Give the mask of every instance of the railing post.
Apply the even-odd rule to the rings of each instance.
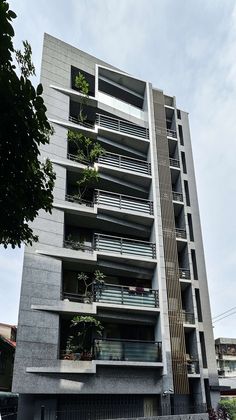
[[[153,202],[151,201],[149,201],[150,213],[152,216],[153,214]]]
[[[124,288],[122,285],[121,290],[121,303],[124,304]]]
[[[120,252],[122,255],[123,249],[123,238],[121,238],[120,241]]]
[[[40,415],[40,420],[45,420],[45,406],[41,406]]]
[[[122,208],[122,197],[120,193],[119,195],[119,206],[121,210]]]
[[[119,168],[121,168],[121,159],[122,159],[120,154],[119,157]]]

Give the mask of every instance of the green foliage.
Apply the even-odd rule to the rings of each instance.
[[[236,412],[236,402],[234,398],[230,399],[221,399],[218,405],[219,409],[224,410],[222,411],[226,412],[227,416],[228,419],[232,420],[235,418]]]
[[[88,164],[93,164],[96,160],[97,159],[105,153],[105,149],[97,142],[96,142],[90,138],[85,136],[81,133],[77,133],[70,130],[68,132],[68,141],[73,144],[76,149],[76,154],[78,161]]]
[[[99,270],[95,270],[94,274],[94,278],[95,282],[102,283],[104,283],[104,279],[107,277]]]
[[[79,89],[79,90],[84,96],[88,96],[89,90],[89,84],[86,80],[85,76],[80,72],[79,73],[75,78],[75,87]]]
[[[87,101],[89,90],[89,84],[86,80],[84,76],[80,71],[79,73],[75,78],[75,87],[78,88],[82,95],[80,106],[80,112],[78,116],[78,119],[82,124],[86,122],[87,116],[88,115],[84,114],[84,107],[87,103]]]
[[[0,4],[0,113],[1,117],[0,132],[0,154],[1,158],[0,165],[0,241],[6,248],[9,244],[13,247],[20,246],[22,242],[30,244],[37,239],[28,223],[33,221],[40,209],[51,212],[53,200],[53,189],[55,177],[50,160],[40,162],[39,146],[49,143],[49,139],[53,132],[46,115],[46,109],[42,95],[43,88],[41,84],[35,89],[28,77],[34,73],[34,67],[31,61],[31,46],[25,41],[23,53],[17,51],[16,56],[21,72],[20,77],[16,73],[13,62],[14,50],[12,39],[15,33],[10,22],[17,16],[10,9],[6,0],[2,0]]]
[[[93,335],[102,335],[102,331],[104,327],[102,325],[100,321],[95,318],[91,316],[75,316],[71,321],[72,335],[69,336],[67,342],[67,352],[90,351],[91,348]]]
[[[73,239],[71,234],[70,233],[67,237],[66,242],[67,240],[67,244],[71,249],[76,250],[83,250],[84,248],[84,241],[80,241]]]
[[[86,192],[89,187],[93,187],[98,183],[99,177],[99,175],[96,169],[90,168],[85,168],[82,173],[80,178],[76,182],[78,190],[78,194],[74,194],[74,199],[78,201],[82,200]]]

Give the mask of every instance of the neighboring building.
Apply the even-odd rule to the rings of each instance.
[[[42,156],[52,159],[57,176],[54,192],[54,206],[52,215],[41,212],[33,224],[34,232],[39,235],[39,242],[25,249],[13,391],[20,393],[18,419],[38,419],[41,406],[45,407],[45,420],[48,410],[78,410],[77,419],[111,418],[180,413],[205,412],[206,406],[217,405],[219,392],[210,309],[187,111],[177,110],[175,99],[152,87],[151,83],[133,77],[49,35],[45,35],[42,63],[41,81],[44,87],[44,98],[50,120],[55,129],[50,145],[41,147]],[[90,163],[81,162],[72,143],[67,140],[69,129],[98,141],[106,151],[92,166],[98,171],[99,179],[95,186],[89,185],[82,199],[78,197],[77,181]],[[85,352],[68,350],[68,338],[71,334],[70,321],[75,315],[89,315],[101,321],[104,328],[102,337],[91,336],[91,348]],[[75,86],[75,75],[83,73],[90,85],[89,96],[83,106],[88,119],[82,123],[78,119],[84,98]],[[94,272],[98,269],[106,276],[105,282],[93,282]]]
[[[236,339],[230,338],[222,338],[222,337],[215,340],[215,346],[217,366],[219,378],[219,382],[221,389],[221,395],[231,395],[236,396]]]
[[[0,392],[11,392],[13,372],[14,357],[16,345],[16,326],[0,323]]]

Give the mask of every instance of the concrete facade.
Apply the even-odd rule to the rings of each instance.
[[[48,116],[55,130],[49,145],[41,147],[42,158],[50,157],[57,175],[54,191],[54,207],[51,215],[41,212],[32,225],[40,241],[25,249],[13,387],[20,395],[18,420],[39,419],[42,405],[47,410],[68,409],[69,400],[73,408],[92,406],[97,410],[97,395],[107,411],[104,418],[108,418],[110,399],[117,397],[117,406],[127,405],[127,418],[132,411],[133,398],[139,396],[140,410],[136,417],[144,415],[149,410],[150,415],[162,415],[162,405],[168,403],[173,412],[189,406],[189,412],[202,412],[205,404],[216,406],[218,395],[218,387],[209,300],[187,112],[177,110],[174,98],[165,95],[148,83],[137,79],[65,43],[46,34],[44,41],[41,76]],[[172,333],[173,312],[176,302],[170,298],[170,287],[166,276],[172,262],[166,260],[166,243],[163,239],[163,213],[161,202],[160,186],[164,181],[157,169],[163,158],[158,151],[159,135],[168,142],[169,154],[167,165],[174,195],[170,198],[175,229],[169,232],[178,257],[174,270],[179,273],[177,284],[180,297],[174,323],[181,323],[183,341],[180,348]],[[99,142],[107,153],[92,166],[100,173],[96,196],[89,205],[75,202],[72,189],[86,167],[84,163],[73,160],[67,138],[68,130],[79,132]],[[99,350],[93,347],[91,360],[68,360],[62,356],[69,333],[68,321],[77,314],[94,316],[104,323],[103,337],[98,343]],[[105,287],[93,295],[93,301],[79,299],[79,291],[82,286],[73,279],[83,271],[91,277],[97,268],[106,274]],[[73,86],[73,68],[89,77],[94,88],[87,99],[86,105],[90,126],[76,121],[75,115],[81,105],[81,95]],[[162,114],[166,116],[165,126],[159,127],[154,112],[153,97],[156,91],[163,101]],[[173,362],[174,354],[182,359],[185,372],[177,393],[176,366]],[[81,249],[66,246],[65,242],[71,234],[84,243]],[[184,381],[189,392],[180,391]],[[73,281],[78,288],[71,293]],[[67,403],[62,399],[67,395]]]

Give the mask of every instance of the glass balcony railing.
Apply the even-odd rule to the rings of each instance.
[[[147,341],[130,340],[110,339],[94,339],[94,359],[99,360],[122,361],[132,361],[155,362],[162,362],[162,351],[161,342]]]
[[[95,190],[95,204],[100,205],[104,205],[118,208],[122,210],[126,210],[153,215],[153,202],[149,200],[140,199],[135,197],[105,191],[101,190]]]
[[[67,299],[74,302],[89,303],[95,302],[102,303],[109,303],[121,305],[125,305],[143,307],[148,307],[159,308],[159,294],[158,290],[153,290],[148,288],[128,286],[123,286],[104,283],[98,283],[94,282],[91,289],[88,293],[83,294],[79,293],[66,292],[62,292],[62,299]]]
[[[167,136],[170,137],[177,139],[177,134],[175,130],[167,129]]]
[[[187,237],[186,230],[184,229],[176,228],[175,230],[176,234],[176,238],[186,239]]]
[[[94,233],[94,249],[97,251],[101,251],[108,252],[131,255],[135,255],[153,259],[156,258],[156,247],[154,243],[149,242],[130,239],[107,235]]]
[[[190,274],[190,270],[188,269],[183,268],[179,268],[179,277],[182,279],[189,279],[191,278]]]
[[[147,288],[140,287],[124,286],[108,284],[99,284],[95,283],[93,289],[93,300],[96,302],[112,303],[114,304],[134,306],[147,307],[151,307],[155,308],[159,307],[159,295],[158,290],[154,290]]]
[[[170,166],[180,168],[180,161],[176,159],[170,158],[169,159]]]
[[[98,158],[97,162],[100,164],[117,167],[118,168],[147,175],[151,175],[151,166],[150,162],[148,162],[141,160],[135,159],[120,155],[112,153],[105,153],[105,154]]]
[[[183,202],[183,194],[179,192],[172,191],[173,200],[175,201],[182,202]]]
[[[105,128],[120,132],[126,134],[145,139],[149,139],[149,129],[144,127],[139,126],[135,124],[122,120],[108,116],[100,114],[96,114],[96,125]]]

